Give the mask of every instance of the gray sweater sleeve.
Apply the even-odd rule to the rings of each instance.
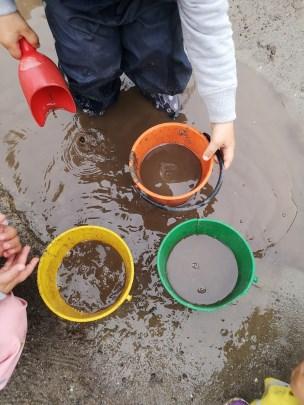
[[[16,7],[15,2],[14,0],[0,0],[0,16],[2,15],[6,15],[12,13],[16,11]]]
[[[210,121],[215,123],[228,122],[235,119],[235,96],[237,84],[236,66],[234,46],[232,35],[232,29],[228,14],[229,5],[227,0],[178,0],[179,8],[182,24],[185,48],[190,61],[192,65],[199,92],[207,107]]]

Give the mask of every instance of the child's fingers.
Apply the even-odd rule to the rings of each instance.
[[[216,152],[219,148],[220,145],[213,140],[212,139],[208,146],[203,155],[203,160],[207,160],[211,159],[211,158]]]
[[[23,264],[15,264],[5,271],[0,273],[0,291],[2,292],[9,293],[14,287],[28,278],[33,271],[39,260],[38,258],[33,258],[28,265],[24,266]],[[9,259],[9,262],[12,263],[12,259]]]
[[[225,169],[228,169],[230,166],[233,160],[234,156],[234,148],[233,146],[229,146],[231,147],[224,148],[224,165]]]
[[[23,247],[23,248],[19,254],[18,255],[16,259],[16,264],[20,264],[25,265],[27,260],[28,255],[30,251],[30,246],[26,245],[28,246]]]
[[[1,269],[0,267],[0,272],[3,272],[8,270],[13,265],[15,258],[14,254],[13,256],[12,256],[8,259],[7,259],[5,263],[2,267]]]
[[[36,48],[40,46],[39,41],[39,39],[36,33],[28,26],[23,30],[22,35],[32,46]]]
[[[4,234],[6,226],[2,223],[0,223],[0,241],[3,240],[4,240],[5,236]]]
[[[5,225],[9,224],[7,223],[6,216],[5,215],[0,213],[0,224]]]
[[[0,236],[0,240],[7,242],[13,241],[17,239],[19,240],[17,233],[17,231],[14,227],[8,226],[4,226],[4,230],[2,232]],[[16,241],[15,242],[16,244]]]
[[[9,248],[9,249],[4,251],[3,254],[3,255],[5,258],[9,258],[11,256],[17,254],[20,250],[18,245],[17,247],[13,248]]]
[[[34,257],[26,267],[26,271],[27,273],[31,274],[39,262],[39,258],[35,257],[35,259]]]
[[[304,362],[303,360],[300,364],[300,372],[303,376],[304,374]]]
[[[24,281],[28,278],[35,268],[39,261],[39,259],[37,258],[33,258],[23,271],[19,272],[19,273],[16,279],[16,280],[13,281],[17,283],[14,285],[16,285]]]
[[[14,248],[17,248],[21,246],[21,244],[18,236],[16,236],[10,239],[6,239],[8,240],[3,241],[3,248],[6,250]]]
[[[1,255],[2,255],[7,258],[11,255],[17,253],[21,251],[22,247],[20,240],[15,229],[16,228],[6,226],[3,233],[0,232],[0,245]],[[8,252],[10,251],[9,250],[13,249],[13,251]]]
[[[3,285],[11,283],[21,274],[19,273],[25,270],[25,266],[21,264],[15,264],[5,271],[0,273],[0,285]]]

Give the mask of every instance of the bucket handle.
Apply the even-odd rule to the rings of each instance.
[[[167,211],[176,212],[184,212],[193,210],[198,209],[208,204],[218,193],[221,187],[223,180],[224,158],[221,150],[217,150],[215,154],[217,158],[219,166],[219,176],[215,187],[209,196],[193,205],[186,203],[179,206],[174,207],[166,205],[161,204],[153,200],[144,192],[135,186],[134,185],[134,189],[139,193],[142,198],[148,202],[156,207]],[[204,132],[203,136],[205,136],[210,143],[210,135]]]

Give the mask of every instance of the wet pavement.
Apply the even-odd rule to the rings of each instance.
[[[91,118],[81,114],[74,117],[62,111],[49,116],[46,127],[40,130],[33,121],[16,82],[16,63],[0,51],[2,76],[6,80],[1,82],[0,181],[12,198],[2,198],[0,209],[11,213],[12,223],[18,216],[24,229],[23,234],[35,242],[36,250],[41,251],[52,238],[71,226],[88,223],[108,227],[123,237],[134,255],[135,279],[131,302],[125,304],[112,316],[102,321],[86,325],[71,324],[60,320],[48,310],[40,299],[34,276],[17,289],[18,293],[28,300],[29,333],[24,353],[10,384],[0,397],[0,404],[192,404],[217,405],[236,395],[251,400],[262,393],[263,378],[269,374],[288,381],[291,368],[304,357],[302,346],[304,301],[302,291],[304,276],[302,253],[304,190],[301,174],[304,149],[303,123],[294,116],[302,106],[294,107],[289,97],[278,94],[272,85],[253,67],[242,48],[240,54],[237,134],[238,138],[236,156],[232,169],[225,173],[222,189],[212,204],[202,210],[178,215],[159,210],[144,201],[134,192],[128,167],[129,152],[134,141],[143,131],[151,126],[168,120],[165,114],[157,111],[133,88],[122,93],[118,103],[103,117]],[[216,313],[198,313],[184,308],[173,302],[160,283],[156,271],[156,254],[163,236],[175,225],[188,218],[205,216],[225,221],[242,232],[249,242],[255,254],[259,280],[244,297],[234,304]],[[207,115],[192,83],[183,96],[184,109],[179,121],[188,123],[203,131],[208,131]],[[27,16],[40,35],[43,51],[55,59],[52,41],[39,2],[28,2]],[[243,3],[233,5],[233,16],[241,22],[239,16]],[[245,35],[248,30],[237,28],[236,33]],[[217,179],[215,170],[211,184]]]

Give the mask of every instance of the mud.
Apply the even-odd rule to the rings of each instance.
[[[167,272],[168,278],[172,287],[178,295],[190,303],[202,305],[210,305],[222,300],[230,294],[234,288],[236,284],[238,276],[238,269],[236,260],[231,250],[222,243],[213,238],[203,235],[192,235],[179,242],[173,249],[169,256],[167,264]]]
[[[270,86],[246,66],[239,65],[239,81],[246,84],[246,89],[241,88],[239,94],[240,105],[239,110],[240,118],[237,123],[238,143],[233,169],[227,173],[221,190],[216,199],[203,211],[190,213],[176,217],[152,207],[140,198],[134,191],[128,166],[129,152],[136,138],[150,126],[167,121],[166,115],[153,109],[148,101],[144,100],[135,88],[122,93],[119,102],[102,118],[92,118],[82,115],[71,116],[67,113],[59,111],[48,118],[48,126],[39,129],[32,120],[23,99],[19,96],[19,126],[10,120],[11,114],[2,124],[2,143],[0,158],[3,163],[0,178],[13,195],[17,209],[24,213],[34,232],[45,242],[70,227],[81,224],[100,224],[116,231],[125,238],[132,250],[137,262],[141,256],[155,255],[160,237],[168,231],[174,223],[194,215],[214,215],[240,230],[250,242],[256,256],[262,256],[266,249],[276,244],[285,235],[296,215],[297,209],[292,198],[292,181],[288,156],[296,153],[289,141],[291,134],[295,150],[298,128],[290,119],[280,99]],[[202,113],[203,108],[194,89],[189,88],[189,101],[185,103],[184,112],[179,121],[190,123],[203,131],[207,126],[207,118]],[[296,172],[302,172],[301,162],[293,159],[292,166]],[[138,111],[133,120],[129,120],[133,110]],[[215,184],[216,170],[209,183]]]
[[[133,404],[191,404],[220,405],[231,397],[242,396],[250,401],[263,393],[263,377],[271,375],[288,381],[291,369],[303,356],[303,256],[299,245],[304,233],[302,164],[304,150],[303,121],[295,118],[297,112],[304,112],[302,54],[302,12],[292,1],[279,1],[274,8],[272,2],[236,0],[231,5],[239,63],[239,83],[236,157],[232,169],[226,172],[222,189],[212,204],[198,212],[175,215],[156,209],[140,199],[133,189],[128,168],[129,151],[135,139],[150,126],[168,121],[166,115],[156,111],[134,88],[122,93],[119,102],[102,117],[97,119],[57,112],[49,117],[45,128],[40,129],[34,124],[17,83],[17,64],[0,49],[1,90],[0,153],[1,210],[9,214],[10,221],[21,228],[23,240],[33,244],[38,252],[56,235],[72,226],[84,223],[98,224],[119,232],[133,252],[136,270],[131,302],[125,303],[110,317],[100,322],[82,325],[64,322],[49,312],[39,297],[34,275],[14,292],[28,300],[29,331],[24,351],[11,383],[1,394],[1,404]],[[155,259],[160,242],[170,228],[188,218],[202,216],[218,218],[232,225],[244,234],[255,252],[259,282],[238,302],[212,314],[193,312],[174,303],[164,290],[156,273]],[[183,97],[184,107],[180,121],[196,126],[199,130],[209,132],[206,113],[192,82]],[[36,7],[37,2],[21,2],[34,28],[40,34],[41,50],[55,59],[54,45],[47,27],[42,6]],[[211,178],[209,188],[214,184],[215,174]],[[285,94],[278,93],[272,83]]]
[[[124,264],[119,254],[111,246],[95,241],[87,241],[77,245],[67,253],[60,266],[57,275],[57,283],[60,293],[67,303],[79,310],[85,312],[95,312],[106,308],[114,303],[119,297],[124,286],[126,277]]]
[[[200,161],[190,150],[180,145],[162,145],[149,152],[143,161],[140,169],[141,183],[150,190],[160,195],[175,196],[187,193],[197,186],[202,174]]]

